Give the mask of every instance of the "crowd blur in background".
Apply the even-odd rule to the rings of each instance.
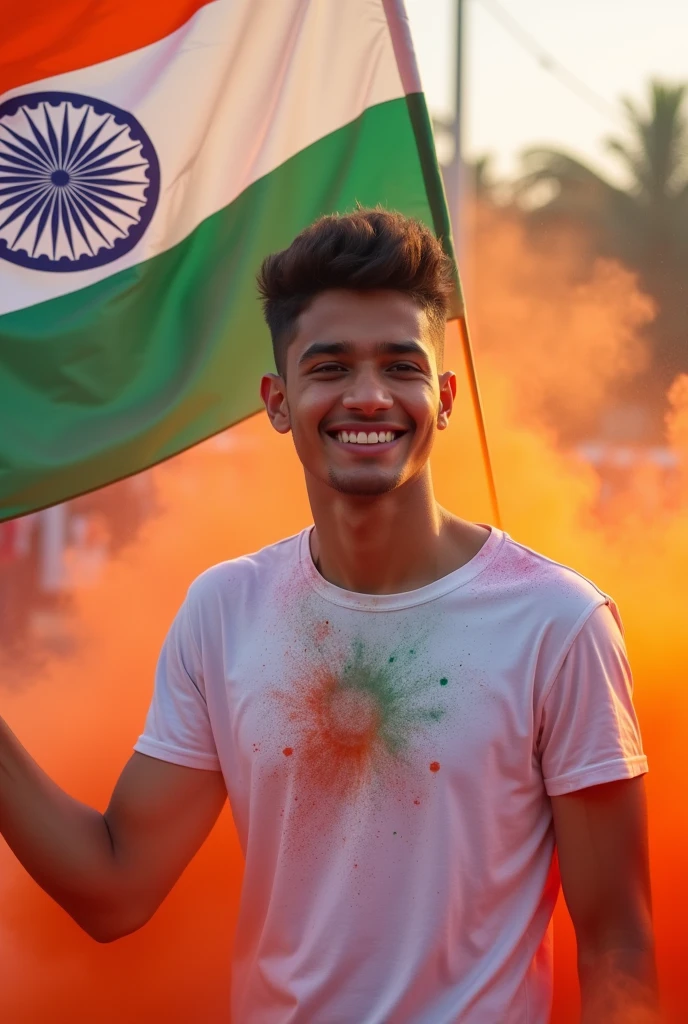
[[[71,647],[68,623],[71,597],[77,589],[84,588],[95,583],[106,560],[135,538],[140,526],[155,510],[152,475],[144,473],[94,492],[21,518],[0,523],[0,650],[6,660],[40,663],[42,655],[68,653]]]

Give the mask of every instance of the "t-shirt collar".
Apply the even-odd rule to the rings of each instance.
[[[395,611],[420,605],[436,599],[467,584],[486,568],[498,554],[507,535],[502,531],[488,524],[482,524],[491,532],[479,552],[464,565],[427,585],[407,592],[378,595],[372,595],[353,592],[339,587],[324,579],[314,564],[311,552],[310,537],[315,525],[308,526],[300,533],[298,549],[301,569],[310,586],[325,599],[340,606],[369,611]]]

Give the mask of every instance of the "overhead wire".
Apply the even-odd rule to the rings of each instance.
[[[570,70],[539,43],[498,0],[474,0],[489,14],[531,55],[544,70],[558,80],[561,84],[596,111],[618,123],[618,112],[614,106],[591,88],[577,75]]]

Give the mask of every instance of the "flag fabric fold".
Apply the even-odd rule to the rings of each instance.
[[[14,30],[15,56],[4,65],[7,90],[0,99],[0,519],[15,517],[138,472],[259,411],[258,378],[275,366],[256,294],[255,274],[265,254],[282,248],[319,215],[379,204],[426,221],[452,253],[447,211],[403,6],[398,0],[215,0],[209,3],[172,0],[158,16],[131,3],[66,1],[38,29],[30,16]],[[454,313],[461,312],[458,279]]]

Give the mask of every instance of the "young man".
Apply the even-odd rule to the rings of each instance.
[[[315,525],[256,553],[214,566],[193,583],[165,641],[146,727],[103,815],[70,799],[44,775],[5,726],[0,736],[0,830],[29,872],[96,940],[109,942],[148,921],[212,826],[228,794],[247,862],[234,960],[232,1020],[245,1024],[546,1024],[551,1000],[550,921],[561,877],[578,940],[585,1024],[655,1020],[656,994],[642,775],[647,769],[631,699],[631,681],[617,612],[611,599],[579,574],[522,546],[499,530],[462,520],[436,504],[428,461],[437,430],[447,429],[455,394],[455,375],[443,369],[443,335],[452,270],[437,241],[422,225],[391,213],[361,210],[349,216],[324,218],[263,264],[259,282],[279,373],[264,376],[260,389],[271,423],[280,434],[291,432],[305,475]]]

